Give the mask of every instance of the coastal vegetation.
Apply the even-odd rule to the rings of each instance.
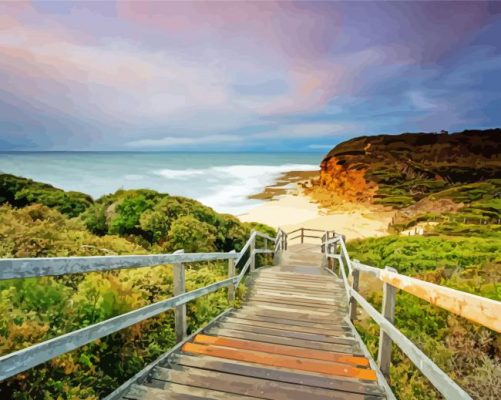
[[[192,252],[240,250],[254,228],[275,235],[274,230],[264,225],[239,222],[235,217],[218,213],[194,200],[146,190],[122,190],[95,200],[81,193],[65,192],[54,187],[11,175],[0,175],[0,257],[39,257],[163,253],[181,249]],[[0,281],[0,354],[4,355],[40,342],[173,296],[173,278],[171,266],[164,265],[129,270]],[[100,399],[175,344],[173,311],[169,311],[85,346],[18,375],[0,384],[0,398],[17,400],[38,399]],[[188,303],[188,331],[194,331],[228,307],[226,288]],[[225,279],[228,273],[227,262],[187,264],[186,287],[191,290]],[[270,262],[261,254],[258,263]]]

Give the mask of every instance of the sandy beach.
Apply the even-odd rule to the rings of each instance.
[[[377,206],[349,203],[344,203],[334,209],[322,208],[317,204],[305,193],[299,185],[299,181],[284,183],[284,187],[279,191],[279,185],[274,186],[277,192],[281,194],[269,198],[266,202],[244,213],[236,216],[243,222],[258,222],[267,224],[275,228],[280,228],[287,232],[301,227],[325,230],[334,230],[345,235],[349,239],[382,236],[387,235],[387,228],[394,212],[384,210]],[[270,192],[269,187],[262,192]]]

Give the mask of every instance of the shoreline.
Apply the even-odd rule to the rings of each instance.
[[[273,185],[263,188],[262,192],[251,196],[265,202],[235,216],[243,222],[257,222],[266,224],[276,229],[280,228],[286,232],[294,230],[301,227],[324,230],[334,230],[345,235],[350,239],[384,236],[388,235],[387,229],[394,212],[386,210],[379,206],[345,202],[341,203],[335,210],[322,207],[311,198],[301,187],[308,180],[315,176],[318,172],[289,171],[278,178]]]

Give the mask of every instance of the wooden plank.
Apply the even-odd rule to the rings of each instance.
[[[175,393],[170,391],[162,390],[155,388],[148,387],[140,385],[133,385],[129,391],[124,395],[123,399],[134,400],[142,400],[146,399],[151,400],[163,400],[167,398],[174,400],[202,400],[207,398],[188,394]]]
[[[247,298],[266,299],[273,300],[279,302],[291,302],[290,304],[294,304],[292,302],[296,302],[300,304],[325,307],[327,308],[332,307],[334,308],[342,304],[343,306],[346,305],[346,302],[339,300],[335,300],[333,299],[329,301],[323,300],[312,300],[294,296],[292,295],[286,296],[282,296],[275,294],[266,294],[258,293],[250,291]]]
[[[222,347],[231,347],[246,350],[258,351],[273,354],[278,354],[297,357],[327,361],[335,363],[348,364],[360,367],[369,367],[368,359],[364,357],[353,356],[342,353],[337,353],[324,351],[272,344],[258,342],[231,338],[211,336],[200,334],[194,338],[194,343],[208,345],[214,345]]]
[[[276,287],[274,288],[263,286],[255,285],[249,287],[249,290],[255,293],[267,294],[271,295],[272,294],[286,296],[296,296],[301,298],[312,299],[328,300],[339,299],[345,299],[340,293],[335,293],[329,292],[321,293],[305,290],[297,290],[285,288],[280,288]]]
[[[143,385],[133,385],[128,393],[124,397],[125,399],[136,400],[167,400],[179,395],[187,395],[197,398],[219,400],[231,400],[235,399],[242,400],[256,400],[256,397],[232,394],[224,392],[173,383],[162,383],[162,388],[142,386]]]
[[[409,277],[387,270],[381,270],[380,275],[381,280],[395,287],[405,291],[430,303],[495,331],[501,334],[501,302],[474,295]]]
[[[260,281],[272,283],[279,283],[292,285],[303,286],[307,285],[313,287],[321,289],[335,289],[340,286],[334,282],[315,282],[308,279],[291,279],[278,276],[266,275],[261,275],[254,279],[259,282]]]
[[[289,305],[296,305],[302,308],[313,308],[317,310],[324,310],[333,311],[338,310],[344,313],[346,306],[342,307],[342,306],[333,302],[332,304],[324,303],[307,301],[307,300],[296,299],[292,297],[288,298],[279,297],[271,296],[263,296],[254,294],[251,292],[247,298],[249,302],[256,301],[254,302],[275,303]]]
[[[327,289],[323,290],[317,289],[307,286],[302,287],[294,286],[283,284],[274,284],[262,282],[252,284],[248,286],[250,290],[258,289],[270,291],[275,292],[283,291],[287,292],[291,292],[301,294],[313,295],[321,297],[345,297],[344,289]]]
[[[344,320],[344,316],[340,315],[334,315],[334,316],[324,313],[315,313],[305,312],[301,310],[291,310],[287,308],[271,306],[267,307],[260,305],[253,306],[251,305],[245,305],[241,308],[237,310],[247,313],[250,313],[254,315],[289,319],[306,321],[314,323],[338,323]]]
[[[331,275],[318,275],[322,271],[320,267],[305,266],[304,265],[305,270],[299,271],[292,269],[302,268],[303,266],[291,265],[287,265],[280,267],[263,269],[259,271],[258,277],[266,277],[278,280],[282,280],[311,282],[317,284],[328,284],[335,283],[336,279]],[[285,271],[286,267],[291,269],[289,271]],[[304,271],[312,272],[310,273],[304,273]]]
[[[301,313],[311,313],[312,315],[316,315],[326,317],[330,317],[342,314],[342,312],[336,311],[328,308],[312,307],[307,307],[295,304],[290,304],[279,302],[275,302],[249,299],[246,304],[250,306],[254,306],[272,310],[280,310],[291,311]]]
[[[274,291],[262,290],[251,288],[250,293],[257,296],[278,298],[285,299],[291,299],[314,303],[317,304],[333,305],[337,304],[341,301],[339,296],[325,297],[327,296],[319,297],[311,296],[303,293],[293,292],[287,292],[283,293],[279,291]]]
[[[251,340],[269,343],[299,347],[343,353],[354,355],[361,355],[360,351],[357,346],[353,346],[341,344],[336,344],[289,338],[291,337],[283,337],[272,335],[261,334],[236,330],[217,328],[211,328],[203,332],[206,334]]]
[[[243,394],[270,400],[303,400],[306,396],[312,400],[324,400],[327,398],[337,398],[341,400],[348,400],[352,395],[323,388],[305,387],[295,384],[245,376],[236,376],[230,373],[217,372],[188,367],[182,367],[178,369],[173,369],[157,368],[154,372],[153,379],[160,381],[173,382],[199,387],[222,391],[229,393],[241,395]]]
[[[193,367],[202,369],[230,373],[238,375],[246,376],[299,384],[306,386],[311,386],[365,395],[370,395],[384,397],[384,392],[373,382],[368,383],[366,382],[344,377],[340,378],[304,371],[298,371],[287,368],[258,365],[250,363],[201,355],[193,356],[182,354],[177,354],[172,357],[170,361],[173,368],[177,368],[177,365]]]
[[[225,329],[236,330],[261,334],[305,340],[328,343],[350,345],[357,343],[353,338],[345,337],[335,337],[322,334],[318,334],[298,332],[288,331],[282,329],[278,329],[261,327],[257,327],[249,325],[225,322],[221,322],[216,325],[216,329]]]
[[[247,320],[254,321],[270,322],[280,324],[286,328],[290,326],[310,327],[322,330],[333,330],[331,329],[347,330],[350,328],[342,319],[337,322],[327,322],[319,323],[308,321],[302,319],[280,318],[244,312],[245,311],[233,311],[228,315],[233,317]]]
[[[221,321],[222,323],[229,322],[227,323],[242,324],[257,327],[271,328],[278,329],[282,329],[288,331],[308,333],[321,334],[329,336],[343,336],[349,333],[349,329],[342,330],[342,328],[320,329],[312,327],[297,326],[291,325],[285,325],[275,322],[270,322],[251,320],[235,317],[228,317]]]
[[[266,365],[316,372],[328,375],[343,376],[372,381],[376,381],[376,375],[374,371],[369,369],[352,367],[352,366],[334,364],[329,362],[280,355],[270,354],[260,352],[236,349],[226,348],[215,346],[208,346],[190,343],[186,343],[183,347],[183,351],[188,353],[201,354]]]
[[[301,286],[295,285],[281,284],[262,282],[252,284],[248,286],[251,291],[256,289],[274,292],[278,292],[282,291],[289,292],[306,295],[314,295],[314,296],[331,298],[340,297],[345,297],[346,295],[344,289],[325,289],[315,288],[311,286]]]

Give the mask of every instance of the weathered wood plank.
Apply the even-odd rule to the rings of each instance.
[[[258,293],[268,295],[284,296],[287,297],[294,296],[298,298],[301,298],[313,300],[318,300],[331,301],[338,298],[341,298],[340,294],[330,292],[322,293],[316,293],[311,291],[305,290],[301,291],[284,288],[272,288],[255,285],[249,287],[248,289],[254,293]]]
[[[346,330],[350,329],[348,325],[341,319],[337,322],[331,321],[327,321],[320,323],[310,321],[306,321],[302,319],[283,318],[262,315],[250,313],[242,311],[233,311],[228,315],[233,317],[253,321],[272,322],[284,326],[284,329],[288,328],[288,326],[293,326],[308,327],[315,328],[321,330],[328,330],[328,331],[333,329]]]
[[[310,287],[306,286],[302,287],[294,285],[281,284],[269,283],[259,281],[259,282],[250,284],[248,289],[254,289],[254,288],[276,292],[277,291],[283,291],[296,293],[301,294],[309,294],[319,296],[325,296],[329,297],[338,296],[345,296],[344,289],[317,289]]]
[[[142,400],[146,399],[151,400],[163,400],[167,398],[175,400],[202,400],[207,398],[193,395],[177,393],[169,391],[163,390],[158,389],[140,385],[133,385],[129,391],[124,397],[124,399],[135,400]]]
[[[320,360],[341,364],[348,364],[360,367],[369,367],[368,359],[364,357],[353,356],[342,353],[338,353],[308,349],[272,344],[239,339],[213,336],[199,334],[194,339],[194,343],[208,345],[213,345],[225,347],[231,347],[246,350],[258,351],[273,354],[278,354],[292,356],[300,358],[304,358]]]
[[[296,295],[276,293],[270,292],[257,292],[251,289],[248,293],[249,298],[250,297],[275,299],[279,300],[296,301],[301,302],[307,304],[316,304],[324,306],[336,305],[340,302],[334,298],[312,298],[307,295],[296,294]]]
[[[305,307],[293,304],[295,305],[283,303],[270,302],[266,301],[249,300],[245,303],[249,306],[253,306],[269,310],[285,311],[301,313],[305,314],[309,313],[316,316],[321,316],[325,318],[332,317],[339,314],[336,312],[329,309],[323,309],[312,307]]]
[[[268,328],[229,322],[221,322],[216,324],[216,328],[244,331],[244,332],[261,333],[267,335],[292,338],[297,339],[336,344],[340,344],[351,345],[356,343],[355,339],[348,337],[336,337],[323,334],[319,334],[298,332],[280,329],[281,328]]]
[[[186,343],[183,347],[183,351],[189,353],[208,355],[224,358],[249,362],[265,365],[275,366],[320,373],[328,375],[352,377],[363,380],[376,381],[376,375],[374,371],[369,369],[336,364],[319,360],[305,359],[294,357],[264,353],[260,352],[220,347],[211,345],[207,346],[190,343]]]
[[[342,344],[336,344],[306,340],[262,334],[263,333],[255,333],[229,329],[215,328],[210,328],[204,332],[211,335],[223,336],[243,339],[248,340],[252,340],[269,343],[314,349],[330,351],[355,355],[361,355],[361,353],[357,346],[353,346]]]
[[[346,393],[322,388],[306,387],[290,383],[258,378],[243,376],[239,376],[237,381],[233,374],[221,372],[202,370],[190,367],[182,367],[181,370],[160,368],[156,369],[152,378],[161,381],[173,382],[227,392],[232,394],[247,395],[263,398],[270,400],[302,400],[306,397],[313,400],[324,400],[327,398],[338,398],[341,400],[345,400],[351,396]]]
[[[247,313],[251,313],[255,315],[271,317],[291,319],[296,319],[318,323],[336,323],[343,320],[344,316],[342,315],[329,315],[329,313],[316,313],[300,310],[289,309],[284,307],[264,306],[261,304],[256,306],[248,305],[244,305],[240,310]]]
[[[247,376],[297,384],[354,393],[363,395],[384,396],[383,391],[373,382],[369,383],[345,377],[340,378],[304,371],[298,371],[287,368],[264,366],[245,362],[200,355],[194,356],[183,354],[177,354],[172,357],[170,361],[170,365],[175,368],[176,364],[182,366],[186,366]]]
[[[227,323],[242,324],[257,327],[271,328],[275,329],[279,329],[287,331],[309,333],[318,334],[322,334],[328,336],[345,336],[350,332],[349,328],[343,330],[341,327],[339,327],[328,329],[321,329],[308,326],[308,327],[301,326],[287,325],[275,322],[270,322],[251,320],[235,317],[228,317],[221,321],[221,323]]]
[[[224,400],[231,400],[235,399],[242,400],[256,400],[256,397],[253,397],[229,393],[179,384],[162,382],[162,388],[137,385],[133,385],[128,393],[124,397],[125,399],[136,400],[167,400],[179,395],[187,395],[192,397],[205,399]]]
[[[271,296],[262,296],[254,294],[250,292],[247,298],[249,302],[253,302],[274,303],[295,306],[302,308],[312,308],[316,310],[335,311],[336,309],[340,311],[345,309],[346,307],[335,303],[329,304],[323,303],[313,302],[302,300],[289,299]]]

